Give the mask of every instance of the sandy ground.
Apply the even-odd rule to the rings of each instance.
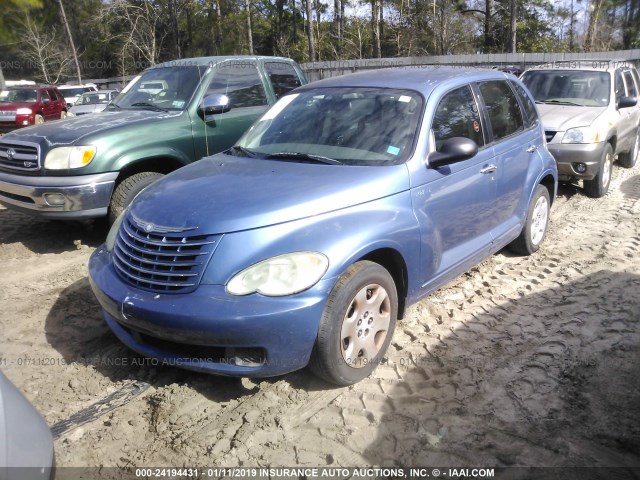
[[[413,308],[398,325],[386,363],[373,376],[350,388],[333,389],[304,371],[264,381],[219,378],[155,365],[128,350],[107,330],[87,281],[87,258],[105,236],[104,229],[87,229],[32,218],[0,208],[0,367],[40,410],[56,434],[55,448],[59,466],[367,466],[371,465],[480,467],[521,466],[640,466],[640,178],[640,166],[628,171],[616,166],[610,194],[599,200],[589,199],[573,186],[564,186],[554,206],[549,234],[542,250],[528,259],[501,252]]]

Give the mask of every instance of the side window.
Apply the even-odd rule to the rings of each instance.
[[[633,77],[631,71],[627,70],[625,71],[624,72],[624,79],[627,87],[626,92],[627,90],[627,96],[637,96],[637,92]]]
[[[464,86],[447,93],[440,101],[434,115],[432,130],[435,138],[436,150],[440,151],[443,142],[448,139],[454,137],[466,137],[475,141],[479,147],[484,145],[482,130],[478,108],[471,90],[469,86]]]
[[[622,96],[625,96],[625,89],[621,72],[618,70],[616,70],[615,73],[614,85],[615,89],[615,94],[616,106],[618,101]]]
[[[512,81],[511,84],[520,100],[525,112],[527,117],[527,121],[526,126],[528,128],[539,124],[539,119],[535,105],[521,84]]]
[[[214,69],[213,76],[207,90],[206,95],[215,94],[223,94],[229,97],[232,108],[237,108],[261,106],[267,105],[267,100],[262,81],[255,64],[235,62],[227,62],[220,64],[214,65]]]
[[[498,140],[506,137],[524,129],[522,113],[514,95],[506,81],[498,80],[494,80],[480,83],[479,87],[486,106],[493,133],[494,140]]]
[[[286,94],[290,91],[300,86],[301,82],[295,69],[291,64],[280,62],[265,62],[265,68],[274,90],[277,99]]]
[[[55,97],[51,94],[49,90],[42,90],[41,92],[42,102],[48,102],[53,99],[55,99]]]
[[[54,101],[58,100],[58,98],[54,90],[47,90],[48,93],[50,98]]]

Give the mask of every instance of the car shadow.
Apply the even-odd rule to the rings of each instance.
[[[81,222],[70,222],[50,220],[24,214],[13,210],[0,207],[0,244],[21,244],[31,251],[38,254],[53,253],[59,253],[76,250],[83,246],[96,247],[102,243],[106,237],[108,230],[106,222],[101,220]]]
[[[465,309],[448,333],[437,334],[437,329],[420,343],[415,341],[388,355],[400,379],[385,389],[384,404],[371,411],[363,409],[361,416],[380,419],[365,427],[374,439],[361,454],[374,465],[397,466],[415,465],[437,467],[605,467],[640,468],[640,334],[640,275],[600,270],[579,280],[501,303],[495,301],[493,308]],[[594,471],[604,477],[563,470],[562,478],[630,478],[623,471],[607,473]],[[550,478],[560,471],[522,471],[520,476],[504,478]]]
[[[620,190],[626,198],[633,199],[640,199],[640,174],[632,177],[625,180],[620,186]]]

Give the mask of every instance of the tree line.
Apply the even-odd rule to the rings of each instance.
[[[149,66],[163,61],[198,56],[250,54],[287,56],[301,62],[372,58],[481,53],[548,52],[582,52],[640,48],[640,0],[238,0],[0,0],[0,68],[6,79],[29,78],[50,83],[59,83],[80,78],[100,78],[134,74]]]

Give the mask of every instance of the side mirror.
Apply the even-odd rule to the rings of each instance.
[[[431,152],[428,157],[428,163],[431,168],[436,168],[454,163],[471,158],[477,154],[478,150],[478,145],[471,139],[464,137],[453,137],[444,141],[440,151]]]
[[[623,96],[618,100],[617,107],[618,109],[631,107],[636,106],[637,102],[637,97],[635,96]]]
[[[206,121],[208,121],[210,116],[227,112],[231,109],[229,96],[221,94],[212,94],[206,96],[198,106],[198,115]]]

